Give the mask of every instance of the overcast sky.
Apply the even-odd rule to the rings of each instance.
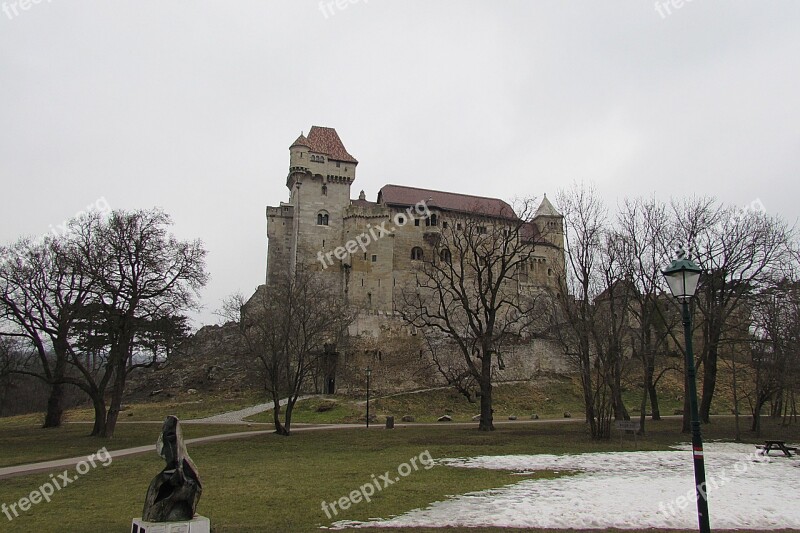
[[[173,217],[177,236],[205,241],[211,281],[204,291],[202,321],[211,323],[223,297],[238,290],[248,295],[264,280],[266,264],[265,206],[287,200],[288,145],[312,125],[336,127],[348,151],[360,161],[351,196],[363,189],[372,201],[382,185],[392,183],[510,199],[556,192],[576,181],[592,183],[612,207],[625,196],[711,194],[740,207],[759,199],[768,212],[795,222],[800,215],[800,1],[678,1],[596,1],[338,0],[343,9],[328,0],[234,1],[147,1],[7,0],[0,4],[0,165],[1,186],[0,243],[10,243],[22,235],[40,236],[90,204],[128,209],[161,206]]]

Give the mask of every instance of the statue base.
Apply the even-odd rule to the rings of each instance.
[[[208,518],[197,515],[190,521],[170,522],[149,522],[138,519],[133,519],[132,524],[131,533],[210,533],[210,522]]]

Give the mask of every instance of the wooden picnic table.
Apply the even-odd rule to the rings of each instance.
[[[765,444],[756,446],[761,449],[761,455],[768,455],[770,451],[774,450],[778,451],[782,451],[786,457],[792,457],[791,451],[797,453],[797,447],[786,447],[785,441],[771,440],[765,440]]]

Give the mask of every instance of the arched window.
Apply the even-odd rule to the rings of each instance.
[[[423,260],[424,255],[423,250],[419,247],[414,247],[411,251],[411,259],[420,261]]]
[[[441,261],[448,264],[451,262],[451,254],[448,248],[443,248],[440,252],[439,256]]]
[[[326,196],[327,194],[328,188],[327,190],[327,185],[323,185],[321,189],[321,192],[323,196]]]
[[[330,225],[329,224],[329,216],[327,212],[323,211],[317,214],[317,225],[326,226]]]

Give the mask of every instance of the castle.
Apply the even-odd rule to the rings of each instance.
[[[319,269],[329,284],[342,294],[347,301],[368,314],[393,315],[396,310],[397,292],[413,279],[414,263],[430,258],[435,252],[428,236],[473,215],[491,219],[514,214],[511,206],[503,200],[389,184],[381,188],[374,202],[367,200],[363,190],[357,199],[351,199],[351,187],[356,178],[357,161],[345,148],[335,129],[313,125],[307,137],[301,134],[290,146],[290,162],[286,185],[290,192],[289,201],[266,209],[268,244],[266,284],[270,286],[281,273],[294,270],[300,265]],[[563,272],[564,263],[563,218],[545,196],[532,219],[531,231],[537,236],[535,251],[527,268],[516,277],[522,291],[557,287],[557,272]]]

